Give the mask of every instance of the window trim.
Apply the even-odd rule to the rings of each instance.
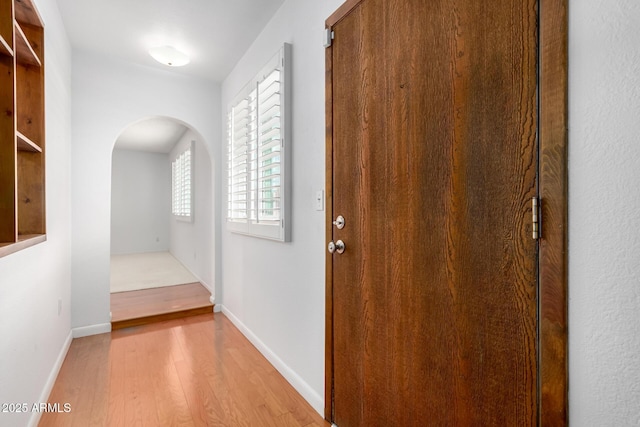
[[[231,172],[232,168],[230,156],[232,130],[228,128],[226,152],[227,177],[226,194],[227,209],[226,218],[227,229],[233,233],[240,234],[282,242],[291,242],[291,236],[291,181],[290,177],[291,153],[291,44],[284,43],[277,53],[269,60],[256,76],[252,78],[234,98],[227,108],[226,116],[228,127],[233,108],[249,96],[251,92],[257,89],[259,83],[265,80],[274,70],[279,69],[281,73],[280,86],[280,127],[281,141],[280,164],[280,223],[265,224],[256,219],[231,218]],[[260,177],[256,177],[256,185]]]

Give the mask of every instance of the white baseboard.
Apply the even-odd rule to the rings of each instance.
[[[215,299],[214,295],[215,293],[212,287],[201,279],[201,278],[196,275],[192,273],[205,288],[211,293],[213,299],[214,297]]]
[[[204,281],[197,275],[190,271],[190,273],[196,277],[201,284],[209,291],[211,295],[209,299],[210,301],[214,306],[213,311],[216,312],[220,312],[220,310],[217,305],[216,307],[215,300],[215,292],[213,288],[207,283]]]
[[[105,323],[103,324],[99,324],[82,327],[72,328],[73,338],[77,338],[111,332],[111,323]]]
[[[215,305],[221,308],[222,313],[226,315],[232,322],[247,338],[284,377],[302,396],[321,416],[324,416],[324,398],[320,395],[292,369],[287,365],[267,346],[238,318],[223,305]]]
[[[72,330],[70,331],[62,347],[49,375],[42,391],[38,402],[47,402],[61,368],[71,344],[73,336]],[[40,420],[42,413],[38,411],[33,411],[28,423],[28,427],[36,427]]]

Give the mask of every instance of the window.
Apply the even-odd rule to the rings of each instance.
[[[289,201],[290,185],[288,179],[288,173],[290,134],[289,128],[288,105],[290,73],[290,45],[285,44],[263,69],[238,95],[230,105],[228,113],[228,205],[227,224],[230,231],[281,241],[290,241],[289,224]]]
[[[192,193],[192,183],[193,171],[192,162],[193,142],[185,150],[178,154],[171,164],[172,172],[172,213],[176,218],[190,221],[192,217],[193,204]]]

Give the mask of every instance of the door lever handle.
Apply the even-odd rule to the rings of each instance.
[[[328,247],[328,249],[329,253],[334,254],[332,253],[336,252],[341,255],[345,251],[346,247],[343,241],[342,240],[338,240],[334,243],[333,241],[329,242]]]

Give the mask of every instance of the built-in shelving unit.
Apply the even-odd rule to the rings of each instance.
[[[45,187],[44,59],[44,33],[43,24],[32,0],[0,0],[0,113],[0,188],[0,256],[4,256],[46,240]]]

